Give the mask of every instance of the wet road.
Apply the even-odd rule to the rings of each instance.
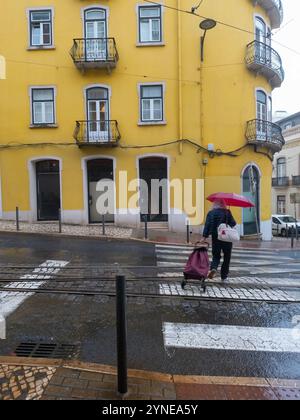
[[[294,329],[300,314],[300,304],[291,302],[287,304],[260,302],[234,302],[233,300],[221,301],[167,297],[147,298],[141,296],[128,299],[128,314],[129,368],[146,369],[170,373],[198,375],[231,376],[249,376],[300,379],[300,341],[298,331]],[[107,296],[93,296],[42,294],[34,293],[21,303],[7,318],[7,340],[0,340],[0,354],[12,354],[20,342],[27,341],[68,344],[79,344],[81,360],[116,365],[115,342],[115,299]],[[110,241],[47,237],[26,235],[0,234],[0,264],[38,266],[45,261],[51,260],[68,262],[69,267],[81,265],[110,264],[156,266],[157,260],[154,245],[122,241]],[[65,275],[68,266],[62,268],[58,275]],[[285,337],[286,333],[287,337],[284,342],[280,342],[280,337]],[[270,331],[273,339],[267,338]]]

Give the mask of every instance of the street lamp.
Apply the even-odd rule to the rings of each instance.
[[[204,33],[202,37],[201,35],[201,62],[205,61],[204,60],[204,44],[206,36],[206,32],[216,27],[217,23],[215,20],[211,19],[205,19],[199,24],[200,29],[204,30]]]

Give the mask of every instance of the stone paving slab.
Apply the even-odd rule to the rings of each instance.
[[[121,400],[155,400],[159,401],[182,400],[300,400],[300,381],[260,378],[215,377],[170,375],[153,372],[134,370],[128,370],[128,395],[122,398],[117,395],[117,376],[115,367],[74,361],[63,362],[63,360],[19,358],[13,357],[0,357],[0,400]]]

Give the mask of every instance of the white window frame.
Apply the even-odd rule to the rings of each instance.
[[[46,85],[48,86],[30,86],[29,90],[30,104],[30,115],[31,117],[30,128],[56,128],[58,127],[57,123],[56,110],[56,106],[57,90],[56,86],[50,85],[52,86]],[[54,91],[53,92],[53,122],[51,123],[36,123],[34,120],[33,97],[33,91],[36,90],[48,90],[46,89]]]
[[[137,28],[137,41],[136,46],[140,47],[155,46],[163,46],[165,45],[164,38],[164,7],[163,3],[153,4],[140,3],[136,5]],[[141,41],[140,14],[140,9],[143,8],[152,8],[155,7],[160,7],[161,12],[160,17],[160,40],[158,41]]]
[[[139,106],[139,120],[138,125],[166,125],[165,112],[166,114],[165,105],[165,98],[166,86],[164,82],[156,82],[158,83],[152,82],[154,83],[142,83],[138,84]],[[162,106],[162,119],[160,120],[150,119],[149,121],[145,120],[144,121],[142,117],[143,113],[143,107],[142,103],[144,99],[142,97],[142,88],[146,87],[150,87],[152,86],[160,86],[162,90],[161,104]],[[153,104],[155,99],[147,98],[153,101]],[[154,111],[154,110],[154,106],[152,109],[152,116]]]
[[[32,50],[55,49],[54,34],[54,18],[55,14],[54,9],[53,7],[37,7],[35,8],[30,8],[26,10],[27,19],[28,23],[28,50]],[[47,44],[33,45],[30,43],[32,42],[31,35],[31,13],[34,12],[42,12],[45,11],[50,11],[51,13],[51,19],[50,23],[51,27],[51,44]]]

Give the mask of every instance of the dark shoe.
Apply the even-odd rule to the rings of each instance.
[[[212,269],[209,273],[208,275],[208,279],[212,280],[213,279],[217,276],[217,271],[216,269]]]

